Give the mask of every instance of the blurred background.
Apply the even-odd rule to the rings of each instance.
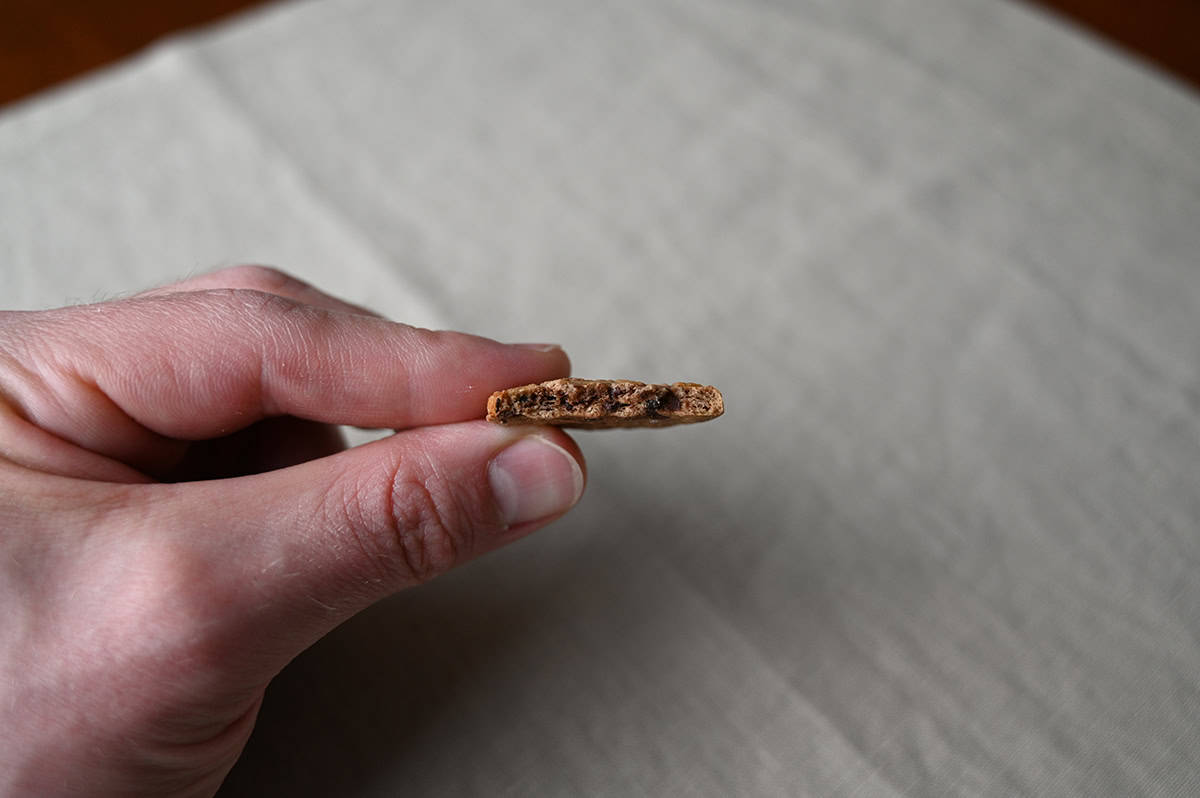
[[[0,104],[7,103],[123,57],[170,32],[218,20],[241,10],[265,4],[260,0],[175,0],[166,3],[149,0],[8,0],[0,5]],[[1200,88],[1200,4],[1194,0],[1024,0],[1060,16],[1121,47],[1196,88]]]

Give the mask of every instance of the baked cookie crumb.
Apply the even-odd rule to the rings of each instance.
[[[541,383],[516,387],[496,392],[488,400],[487,421],[507,425],[530,424],[580,428],[658,427],[703,422],[719,417],[724,411],[723,397],[717,388],[693,383],[651,384],[630,380],[594,380],[574,378],[563,378]]]

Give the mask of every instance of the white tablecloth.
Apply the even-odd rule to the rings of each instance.
[[[1195,96],[1064,26],[1004,0],[479,0],[329,0],[276,6],[205,33],[173,40],[126,64],[0,113],[0,291],[5,307],[38,307],[108,297],[230,262],[270,262],[401,320],[513,339],[563,342],[581,375],[710,382],[726,389],[727,417],[692,429],[578,434],[590,464],[591,486],[579,510],[553,528],[361,615],[295,661],[270,689],[257,730],[224,795],[934,795],[1179,796],[1200,794],[1200,104]]]

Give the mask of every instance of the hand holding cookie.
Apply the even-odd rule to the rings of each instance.
[[[566,512],[581,496],[585,479],[581,453],[563,432],[542,427],[501,427],[478,418],[489,394],[506,386],[561,377],[570,371],[561,349],[503,344],[459,333],[427,331],[389,322],[273,270],[251,267],[223,271],[125,300],[36,313],[0,313],[0,603],[5,607],[0,625],[0,794],[212,794],[243,748],[268,681],[300,651],[368,604],[535,530]],[[400,430],[384,439],[345,451],[338,424]]]

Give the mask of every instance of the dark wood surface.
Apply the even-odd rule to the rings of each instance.
[[[252,6],[263,4],[261,0],[0,0],[0,104],[6,104],[128,55],[171,32],[210,22]],[[1200,90],[1200,0],[1043,0],[1040,4],[1112,41]]]
[[[103,65],[119,60],[169,33],[214,21],[237,11],[262,4],[261,0],[0,0],[0,104],[11,102]]]
[[[1200,0],[1025,0],[1032,5],[1040,5],[1137,55],[1162,71],[1173,74],[1196,90],[1200,90]]]

